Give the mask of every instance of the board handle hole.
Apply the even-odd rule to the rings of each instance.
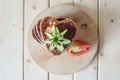
[[[87,24],[83,24],[80,26],[82,30],[86,30],[87,28]]]

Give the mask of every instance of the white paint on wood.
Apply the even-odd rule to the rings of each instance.
[[[97,80],[97,70],[96,72],[97,68],[97,57],[95,57],[95,60],[94,60],[84,69],[74,74],[74,80]]]
[[[25,10],[24,14],[25,12],[24,19],[25,17],[25,22],[24,26],[25,24],[24,29],[25,27],[24,36],[24,42],[25,40],[24,49],[24,80],[48,80],[48,73],[37,65],[33,60],[31,57],[31,54],[30,56],[27,44],[27,37],[29,28],[31,23],[34,18],[34,16],[35,18],[37,14],[40,13],[40,12],[48,7],[48,0],[28,0],[30,1],[26,0],[25,1]]]
[[[118,0],[114,0],[116,1],[110,0],[100,0],[100,12],[99,10],[100,14],[100,19],[98,20],[100,20],[99,24],[100,28],[100,50],[99,61],[98,80],[120,80],[120,74],[119,76],[120,72],[120,44],[119,46],[120,42],[120,9],[119,11],[120,5],[119,6],[120,1]]]
[[[72,75],[60,75],[54,74],[50,74],[50,80],[72,80]]]
[[[97,80],[97,56],[95,59],[94,58],[92,63],[89,63],[91,64],[87,66],[89,67],[87,67],[81,71],[77,73],[74,74],[74,80]],[[86,13],[88,13],[92,19],[96,22],[96,26],[97,24],[97,0],[74,0],[75,4],[75,5],[79,5],[85,12],[86,10]]]
[[[22,59],[23,59],[22,55],[23,49],[23,41],[22,30],[23,26],[22,21],[22,9],[23,11],[22,5],[23,7],[22,2],[22,0],[0,0],[0,12],[1,10],[0,15],[0,80],[22,80],[23,78],[23,74],[22,70],[23,66]]]
[[[58,0],[60,1],[56,0],[50,0],[50,6],[53,6],[63,4],[72,4],[73,6],[73,0]]]
[[[1,17],[1,8],[2,4],[1,6],[1,0],[0,1],[0,19]]]
[[[67,75],[57,75],[50,73],[49,77],[50,79],[51,80],[57,80],[55,79],[60,80],[72,80],[73,77],[72,74],[65,76]],[[60,1],[56,0],[50,0],[50,6],[53,6],[61,4],[68,3],[73,4],[73,0],[58,0]]]

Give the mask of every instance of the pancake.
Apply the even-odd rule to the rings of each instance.
[[[66,18],[56,18],[56,19],[52,17],[48,16],[49,17],[46,17],[38,21],[37,26],[36,25],[33,29],[33,36],[40,44],[40,41],[45,41],[43,40],[48,39],[48,36],[44,33],[47,32],[51,32],[52,30],[52,26],[55,25],[57,26],[60,31],[61,32],[62,32],[67,29],[68,30],[66,34],[65,33],[64,38],[68,39],[72,41],[73,37],[74,38],[76,31],[76,24],[74,23],[75,22],[70,19]],[[55,48],[52,52],[54,56],[55,55],[59,55],[62,53],[60,52]],[[47,50],[49,48],[49,44],[46,44]],[[65,45],[67,46],[64,46],[65,49],[68,45]]]
[[[41,21],[42,20],[39,20],[32,30],[32,32],[33,38],[41,44],[42,40],[41,40],[40,27],[39,28]]]

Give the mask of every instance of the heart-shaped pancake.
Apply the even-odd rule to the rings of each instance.
[[[44,40],[49,38],[48,37],[45,33],[46,32],[52,32],[52,26],[55,25],[57,26],[60,31],[61,32],[62,32],[67,29],[67,32],[64,36],[64,38],[68,39],[72,41],[73,37],[74,38],[76,31],[76,26],[75,22],[70,19],[66,18],[55,18],[57,19],[47,16],[49,17],[46,17],[38,21],[38,22],[35,26],[32,31],[34,39],[35,38],[40,44],[40,40],[41,42],[44,41]],[[59,55],[62,53],[60,52],[55,48],[52,52],[54,55]],[[49,44],[46,44],[47,48],[49,47]],[[65,45],[67,46],[64,46],[65,49],[68,45]]]

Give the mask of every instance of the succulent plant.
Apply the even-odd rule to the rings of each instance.
[[[61,33],[57,26],[53,25],[52,27],[52,31],[50,32],[45,32],[45,34],[49,37],[43,41],[45,42],[43,43],[49,44],[49,51],[52,51],[56,48],[59,52],[63,52],[64,50],[64,46],[67,45],[68,45],[72,42],[68,39],[64,38],[64,36],[68,30],[66,29],[62,32]]]

